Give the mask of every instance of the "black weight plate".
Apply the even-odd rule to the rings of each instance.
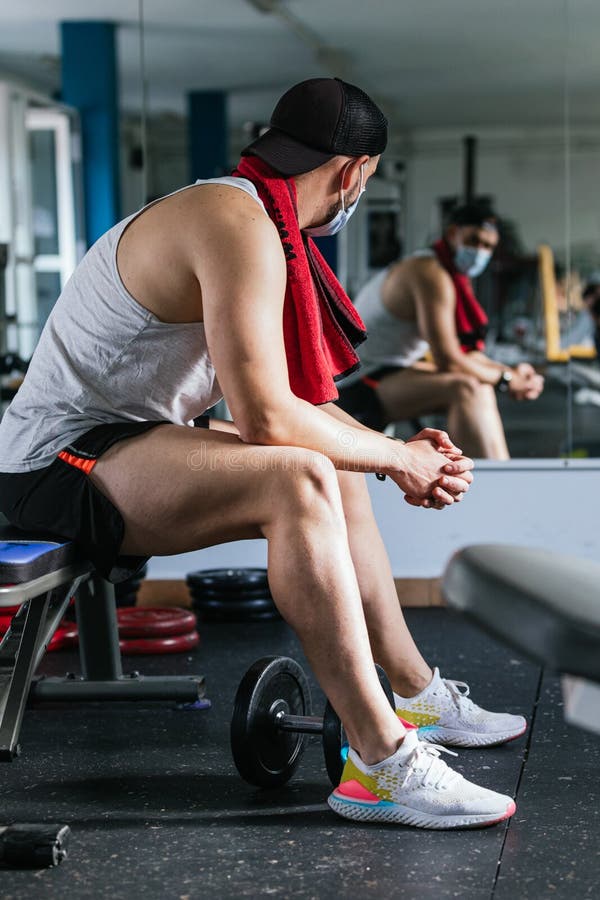
[[[197,590],[210,589],[223,593],[231,592],[236,593],[247,589],[268,588],[267,570],[258,568],[247,568],[245,569],[224,569],[202,570],[188,574],[186,580],[189,586]]]
[[[233,758],[241,777],[249,783],[261,787],[277,787],[283,785],[291,778],[299,763],[307,740],[307,735],[281,731],[275,726],[273,711],[275,705],[289,714],[307,716],[311,715],[311,706],[309,686],[301,666],[292,659],[285,657],[266,657],[255,662],[242,679],[236,695],[230,733]]]
[[[205,621],[254,621],[280,618],[280,614],[270,598],[263,597],[249,601],[223,602],[215,600],[198,602],[194,603],[194,611]]]
[[[342,748],[345,738],[341,721],[329,701],[327,701],[323,718],[323,731],[322,736],[323,748],[326,770],[331,782],[335,788],[339,785],[344,765],[342,757]]]
[[[116,606],[119,608],[136,607],[137,595],[134,591],[134,593],[117,595],[115,597]]]
[[[271,595],[267,587],[259,587],[254,588],[242,589],[234,591],[225,591],[210,589],[202,589],[197,587],[190,590],[191,597],[199,602],[205,599],[210,599],[221,600],[224,602],[231,600],[248,600],[258,598],[270,597]]]
[[[114,585],[115,591],[117,595],[121,592],[128,593],[131,591],[137,591],[141,583],[146,576],[147,570],[147,564],[129,578]]]
[[[376,664],[375,667],[377,671],[380,683],[391,707],[395,710],[395,704],[394,700],[393,689],[385,671],[380,665]]]
[[[123,582],[114,585],[115,596],[133,593],[137,593],[142,582],[137,580],[132,582],[128,581]]]
[[[214,623],[221,622],[240,623],[242,622],[255,623],[259,622],[281,620],[281,616],[275,608],[261,612],[255,612],[247,614],[239,614],[235,616],[220,611],[204,613],[197,609],[198,616],[203,623]]]
[[[326,767],[329,778],[334,787],[339,786],[344,766],[344,760],[342,756],[342,748],[346,741],[346,737],[340,720],[330,703],[327,700],[323,720],[323,749]],[[385,672],[381,666],[376,665],[378,676],[391,708],[395,709],[393,690]]]
[[[231,615],[265,611],[274,609],[274,603],[270,597],[261,597],[248,600],[237,600],[223,601],[219,599],[207,599],[199,600],[194,603],[194,608],[201,612],[204,611],[213,611],[222,612],[226,615]]]

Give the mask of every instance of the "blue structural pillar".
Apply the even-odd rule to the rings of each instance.
[[[62,57],[62,101],[78,109],[81,119],[86,231],[88,247],[120,219],[119,126],[115,25],[111,23],[87,22],[62,22],[61,27]]]
[[[321,237],[315,239],[315,243],[330,267],[338,275],[338,239],[336,234],[332,236]]]
[[[193,91],[188,94],[188,119],[190,158],[190,181],[215,177],[230,173],[228,146],[227,105],[227,94],[222,91]]]

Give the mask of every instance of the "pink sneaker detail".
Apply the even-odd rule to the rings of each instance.
[[[417,729],[418,731],[419,726],[405,719],[398,715],[397,717],[402,725],[404,726],[407,731]]]
[[[349,780],[340,784],[336,789],[334,793],[356,800],[363,802],[375,803],[379,803],[381,799],[372,793],[356,780]]]

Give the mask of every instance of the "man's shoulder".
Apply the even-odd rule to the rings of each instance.
[[[203,245],[217,246],[218,252],[226,252],[235,247],[240,251],[244,248],[259,246],[266,252],[281,249],[281,244],[277,230],[260,201],[249,192],[229,183],[213,182],[204,182],[194,186],[193,190],[187,192],[186,203],[188,215],[182,217],[182,221],[187,221],[190,226],[189,234],[192,246],[198,249],[197,240]]]
[[[445,286],[452,280],[435,255],[427,255],[423,254],[410,255],[392,265],[389,270],[388,283],[401,285],[408,288],[415,287],[423,284]]]
[[[255,191],[250,191],[236,184],[237,179],[231,178],[223,181],[208,181],[198,182],[184,192],[183,197],[190,207],[202,213],[210,212],[211,217],[226,220],[232,217],[256,218],[257,220],[270,222],[263,205]]]

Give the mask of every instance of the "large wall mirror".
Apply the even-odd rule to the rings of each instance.
[[[600,370],[596,349],[600,306],[600,106],[597,90],[597,45],[600,34],[600,6],[585,0],[511,0],[495,5],[435,0],[379,0],[360,6],[340,0],[230,0],[163,4],[155,0],[135,0],[130,9],[109,1],[89,3],[86,16],[117,21],[120,80],[122,216],[196,178],[223,173],[238,160],[239,151],[266,122],[277,97],[292,83],[316,75],[337,75],[364,88],[383,106],[391,124],[391,141],[381,165],[348,228],[332,251],[337,270],[353,299],[366,280],[398,258],[428,247],[440,234],[450,207],[466,198],[485,201],[498,213],[501,240],[490,264],[474,285],[489,318],[486,353],[509,367],[528,360],[545,376],[545,392],[533,402],[516,402],[503,393],[498,400],[511,458],[548,458],[600,456]],[[220,163],[202,167],[203,150],[215,142],[213,110],[204,123],[193,98],[210,94],[225,118],[226,140]],[[27,79],[26,51],[16,52],[14,30],[0,30],[0,66]],[[31,74],[39,90],[44,87],[39,59]],[[57,17],[73,15],[69,4],[55,1]],[[47,88],[56,92],[59,78],[55,71]],[[33,141],[32,152],[43,154],[44,146]]]

